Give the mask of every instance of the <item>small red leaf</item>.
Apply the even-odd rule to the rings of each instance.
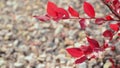
[[[96,49],[100,48],[99,43],[95,40],[88,37],[87,38],[88,43],[89,41],[90,46],[92,49]]]
[[[85,53],[83,54],[88,55],[92,53],[93,51],[90,46],[83,45],[79,48]]]
[[[98,57],[93,54],[89,59],[94,59]]]
[[[119,25],[117,24],[110,24],[109,26],[112,30],[117,31],[119,30]]]
[[[76,10],[69,6],[68,10],[71,15],[71,16],[78,17],[79,17],[79,14]]]
[[[81,19],[79,22],[81,29],[83,29],[83,31],[86,27],[85,19]]]
[[[120,28],[120,22],[117,23]]]
[[[107,42],[105,42],[102,47],[103,49],[104,50],[109,47]]]
[[[120,36],[120,33],[118,33],[118,36]]]
[[[53,20],[58,21],[61,19],[68,19],[69,18],[69,14],[68,13],[65,9],[61,8],[57,8],[55,11],[57,15],[57,17],[53,18]]]
[[[115,68],[114,60],[111,58],[109,58],[109,60],[112,64],[112,67],[110,68]]]
[[[81,57],[75,61],[75,64],[81,63],[85,61],[86,59],[87,61],[87,57],[85,56],[83,56]]]
[[[84,7],[84,11],[89,17],[94,18],[95,16],[95,12],[93,7],[90,3],[86,2],[84,2],[83,9]]]
[[[104,18],[97,18],[95,21],[96,24],[99,25],[103,25],[101,24],[105,23]]]
[[[77,58],[83,56],[84,55],[80,48],[70,48],[66,49],[69,54],[73,57]]]
[[[55,5],[53,2],[48,1],[47,6],[47,12],[49,16],[56,17],[57,15],[55,10],[57,9],[56,3]]]
[[[111,50],[114,51],[115,51],[116,47],[115,49],[115,46],[110,46]]]
[[[103,32],[103,36],[106,37],[110,37],[110,40],[112,40],[114,34],[113,33],[111,30],[106,30]]]
[[[105,20],[113,20],[113,18],[109,15],[108,14],[105,18],[107,19]]]
[[[51,18],[47,15],[43,16],[32,16],[41,21],[49,21],[50,19]]]
[[[63,19],[68,19],[69,18],[69,14],[68,13],[65,9],[61,8],[57,8],[56,11],[59,19],[60,15],[62,18]]]
[[[111,1],[109,0],[105,0],[106,3],[109,3]]]

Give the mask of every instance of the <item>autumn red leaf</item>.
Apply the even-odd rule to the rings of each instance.
[[[49,21],[50,19],[51,18],[47,15],[43,15],[45,16],[32,16],[41,21]]]
[[[90,17],[93,18],[95,17],[95,12],[93,6],[89,3],[85,1],[83,5],[84,12]]]
[[[111,1],[109,0],[105,0],[106,3],[109,3]]]
[[[99,25],[103,25],[101,24],[105,23],[104,18],[96,18],[95,23],[95,24]]]
[[[68,13],[65,9],[61,8],[57,8],[56,10],[58,17],[58,18],[67,19],[69,18],[69,14]]]
[[[85,53],[83,54],[88,55],[92,53],[93,51],[91,47],[89,46],[83,45],[79,48]]]
[[[120,22],[117,23],[120,28]]]
[[[85,19],[80,19],[79,23],[82,30],[83,28],[83,31],[86,27],[87,26],[85,22]]]
[[[109,37],[111,41],[112,39],[114,34],[113,33],[111,30],[105,30],[103,33],[104,38],[105,37]]]
[[[118,36],[120,36],[120,33],[118,33]]]
[[[108,15],[104,17],[106,18],[104,19],[109,20],[113,20],[113,18],[109,15]]]
[[[102,47],[103,51],[104,50],[109,47],[108,43],[105,42]]]
[[[96,49],[100,48],[99,43],[94,39],[87,37],[87,40],[89,44],[92,49]]]
[[[112,68],[115,68],[114,60],[111,58],[109,58],[109,60],[112,64]]]
[[[84,54],[80,48],[68,48],[66,49],[69,54],[73,57],[77,58],[83,56]]]
[[[55,10],[57,9],[57,5],[52,2],[48,1],[47,6],[47,11],[48,15],[53,17],[57,17],[56,11]]]
[[[94,59],[98,57],[93,54],[89,59]]]
[[[69,18],[69,14],[68,13],[65,9],[61,8],[58,8],[55,10],[57,15],[55,18],[52,19],[55,21],[59,21],[61,19],[68,19]]]
[[[82,63],[86,60],[87,60],[87,57],[85,56],[83,56],[79,58],[75,61],[75,64]]]
[[[119,30],[119,25],[117,24],[110,24],[109,26],[112,30],[117,31]]]
[[[114,51],[115,51],[116,47],[115,49],[115,46],[110,46],[111,50]]]
[[[78,17],[79,17],[79,14],[76,10],[69,6],[68,10],[71,15],[71,16]]]

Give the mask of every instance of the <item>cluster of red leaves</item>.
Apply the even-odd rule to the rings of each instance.
[[[118,32],[118,34],[119,37],[120,35],[119,36],[120,32],[119,34],[118,30],[119,32],[120,27],[120,23],[113,23],[115,24],[111,24],[109,25],[110,29],[104,31],[103,34],[104,37],[109,37],[110,40],[112,40],[113,36]]]
[[[79,24],[80,22],[81,29],[85,29],[86,28],[85,19],[80,17],[79,13],[74,9],[73,9],[70,5],[66,11],[64,8],[59,7],[54,3],[50,1],[48,1],[47,6],[47,14],[46,14],[43,16],[44,15],[40,16],[33,16],[36,18],[41,21],[48,21],[52,19],[52,20],[57,21],[61,20],[62,19],[69,19],[74,17],[75,18],[80,19]],[[90,3],[86,2],[84,2],[83,7],[84,7],[84,11],[90,18],[94,18],[95,17],[95,13],[94,9]]]
[[[98,58],[101,54],[102,52],[109,48],[109,49],[114,50],[115,50],[115,47],[113,46],[111,46],[107,43],[105,42],[101,47],[99,44],[96,40],[89,37],[87,37],[87,40],[89,44],[87,45],[83,45],[79,48],[68,48],[66,49],[67,51],[72,57],[77,58],[75,62],[76,64],[81,63],[88,59],[94,58]]]
[[[105,17],[101,18],[95,18],[95,11],[92,5],[86,1],[84,1],[83,5],[83,9],[85,13],[86,15],[87,13],[88,18],[85,18],[80,17],[80,14],[74,9],[70,6],[69,6],[67,10],[58,6],[54,3],[50,1],[48,1],[47,6],[47,13],[45,15],[39,16],[33,16],[36,18],[41,21],[47,21],[51,20],[58,21],[62,19],[62,20],[65,19],[78,19],[79,21],[79,23],[81,27],[81,29],[85,30],[85,29],[87,26],[86,22],[85,24],[86,20],[87,19],[95,19],[95,24],[99,25],[103,25],[101,24],[105,23],[105,21],[110,21],[115,19],[110,15],[106,15]],[[79,48],[68,48],[66,49],[67,51],[72,57],[77,58],[75,62],[77,65],[77,63],[81,63],[88,59],[94,58],[98,58],[99,57],[99,53],[100,54],[104,51],[109,48],[112,50],[116,49],[115,48],[114,46],[107,45],[109,44],[105,42],[101,47],[98,42],[96,40],[89,37],[87,37],[87,42],[88,40],[89,45],[83,45]],[[120,25],[120,22],[116,22],[118,23],[111,24],[109,25],[110,29],[104,31],[103,34],[104,37],[109,37],[109,40],[112,40],[114,35],[117,33],[119,37],[120,35],[120,33],[118,32],[120,28],[119,29]],[[111,7],[116,16],[118,16],[120,13],[120,4],[119,0],[104,0],[106,4],[107,2],[109,7],[110,5],[110,9]],[[118,15],[116,15],[117,13]]]
[[[79,13],[74,9],[71,6],[68,7],[68,10],[66,10],[64,8],[59,7],[54,3],[50,1],[48,1],[48,3],[47,3],[47,14],[46,14],[45,16],[40,16],[38,17],[38,16],[35,16],[36,18],[39,19],[40,21],[46,21],[50,19],[53,19],[53,20],[57,21],[61,19],[67,19],[70,18],[70,15],[74,17],[78,17],[79,18]],[[91,4],[88,3],[88,2],[84,2],[83,6],[84,6],[84,11],[89,17],[94,18],[95,17],[95,12],[94,9]],[[48,19],[48,18],[50,18]],[[47,16],[46,15],[47,15]],[[46,19],[47,18],[47,19]]]
[[[111,9],[113,10],[119,14],[120,14],[120,1],[118,0],[105,0],[106,3],[109,3]]]

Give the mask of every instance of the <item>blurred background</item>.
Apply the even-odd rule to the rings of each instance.
[[[79,25],[78,20],[61,20],[58,22],[52,21],[52,20],[48,22],[43,22],[39,21],[32,16],[37,15],[42,15],[46,14],[46,9],[47,1],[49,0],[0,0],[0,68],[84,68],[74,64],[74,60],[76,60],[70,56],[66,51],[65,49],[68,47],[80,47],[80,45],[82,45],[86,44],[86,36],[84,31],[80,30],[80,26]],[[81,17],[87,16],[84,14],[82,6],[83,1],[81,0],[50,0],[55,3],[60,7],[67,9],[69,5],[70,5],[79,12]],[[86,0],[89,2],[95,7],[96,15],[96,17],[101,17],[108,13],[109,11],[105,6],[101,6],[103,5],[100,1],[96,0]],[[87,31],[95,38],[99,40],[100,41],[102,41],[102,38],[99,36],[101,32],[105,30],[105,28],[103,27],[93,27],[96,25],[91,25],[91,29],[88,28]],[[92,21],[87,21],[87,23],[92,23]]]

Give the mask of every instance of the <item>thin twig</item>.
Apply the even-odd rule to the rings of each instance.
[[[109,4],[104,1],[106,0],[101,0],[109,9],[118,19],[120,19],[120,15],[113,10]]]
[[[90,19],[90,20],[101,19],[99,18],[82,18],[78,17],[80,18],[67,18],[70,19]],[[103,21],[120,21],[120,20],[107,20],[103,19]]]

